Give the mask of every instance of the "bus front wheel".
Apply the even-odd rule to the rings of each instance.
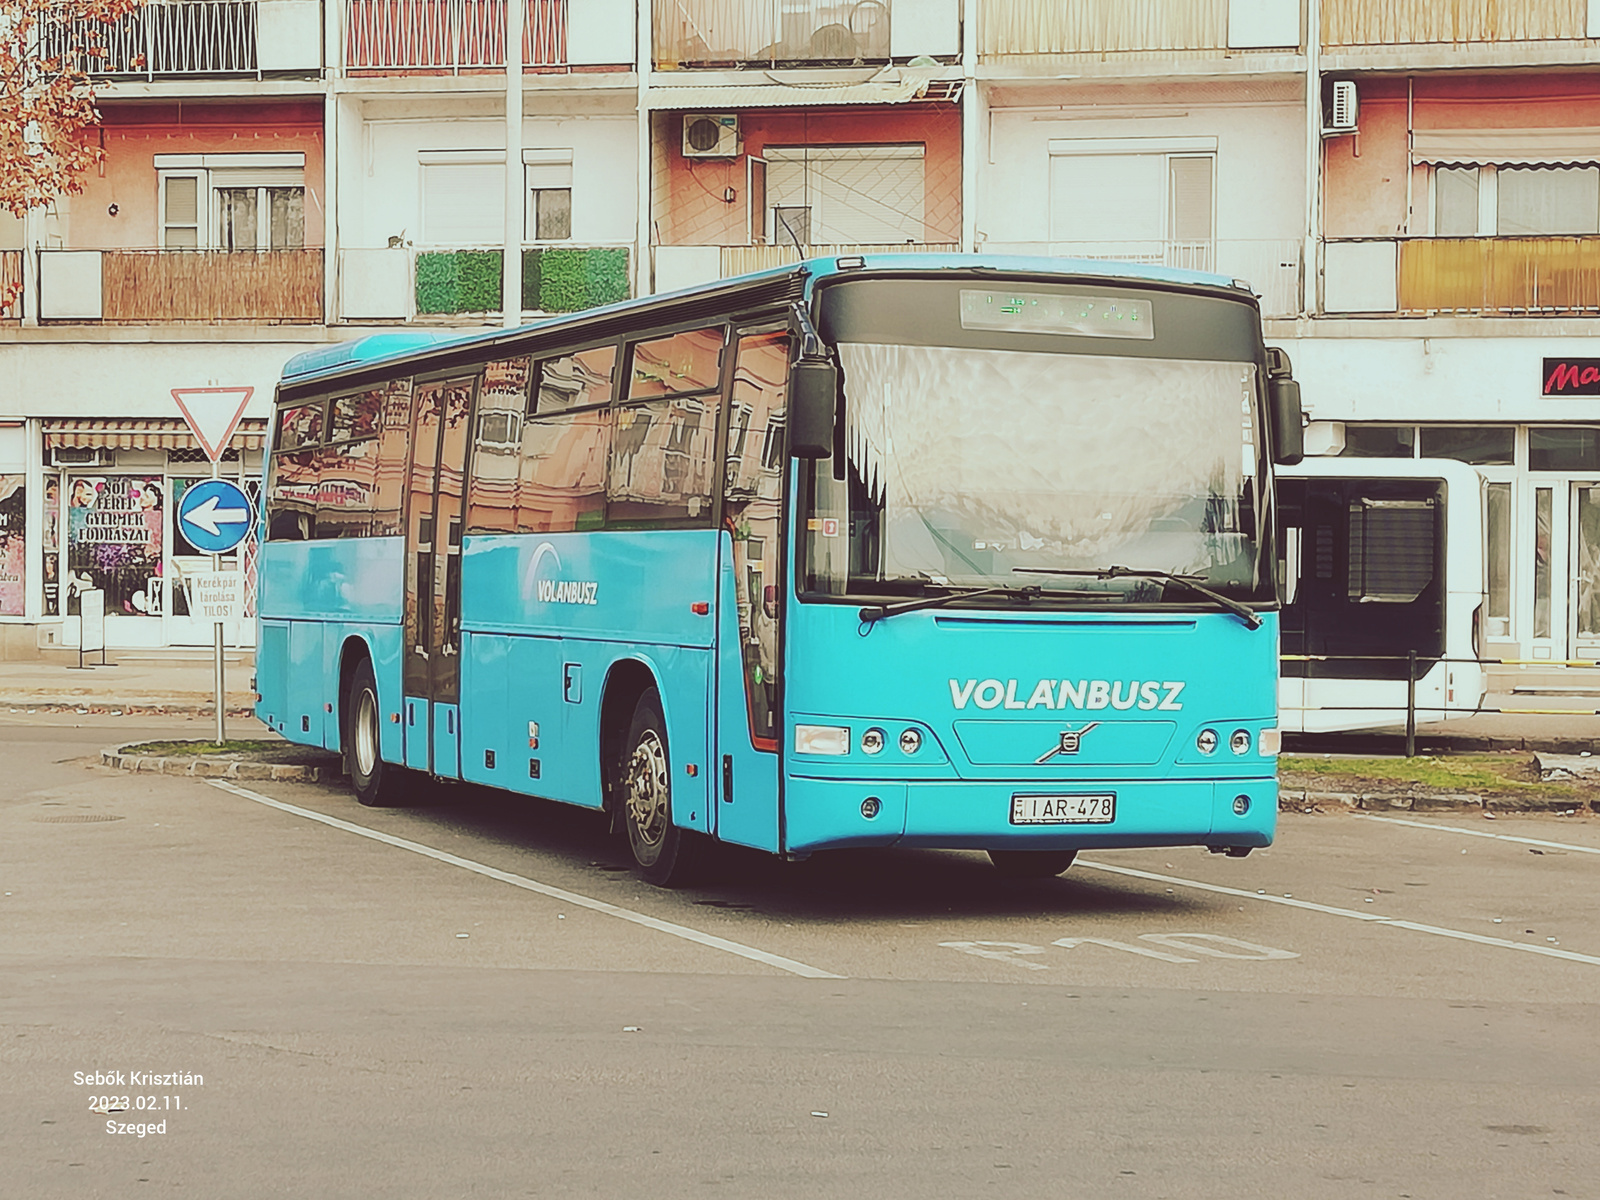
[[[990,849],[988,854],[996,870],[1005,877],[1020,879],[1039,879],[1052,877],[1061,874],[1071,866],[1076,856],[1076,850],[1055,851],[1051,850],[1010,850]]]
[[[646,882],[664,887],[681,886],[694,874],[702,848],[698,836],[673,823],[670,788],[672,778],[666,731],[658,690],[651,688],[641,696],[636,706],[618,766],[620,821],[639,874]]]
[[[363,660],[354,671],[347,700],[347,757],[352,787],[359,802],[372,807],[391,806],[401,803],[401,769],[383,761],[381,754],[381,712],[375,678],[370,661]]]

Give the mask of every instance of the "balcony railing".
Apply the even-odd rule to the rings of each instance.
[[[321,248],[253,252],[160,250],[40,251],[40,314],[43,319],[148,324],[175,322],[212,324],[221,322],[314,323],[322,322],[323,254]]]
[[[66,58],[90,75],[113,78],[150,79],[167,77],[259,74],[264,71],[320,69],[321,0],[150,0],[110,25],[92,21],[57,22],[43,26],[43,54]],[[82,47],[96,48],[99,54],[83,55]]]
[[[1322,0],[1323,44],[1329,48],[1438,43],[1492,43],[1586,39],[1589,0]]]
[[[18,320],[22,314],[22,292],[23,252],[19,250],[0,251],[0,320]],[[15,297],[8,303],[4,303],[7,296]]]
[[[1530,238],[1415,238],[1401,242],[1398,263],[1398,298],[1400,311],[1411,313],[1454,313],[1516,315],[1600,314],[1600,237],[1534,237]]]
[[[1287,239],[1222,239],[1202,241],[1150,240],[1020,243],[987,242],[983,248],[985,253],[1041,255],[1102,261],[1110,265],[1118,262],[1162,266],[1211,272],[1248,282],[1260,298],[1262,315],[1270,318],[1295,316],[1302,312],[1301,242]]]
[[[804,255],[791,244],[720,247],[722,277],[727,277],[792,264],[804,258],[825,258],[841,256],[896,253],[957,253],[961,249],[958,243],[894,243],[890,244],[821,244],[804,246]]]
[[[345,66],[352,70],[445,73],[505,67],[505,0],[345,0]],[[567,63],[567,0],[524,0],[523,62],[525,66],[559,66]]]
[[[890,24],[894,0],[654,0],[654,61],[657,68],[793,64],[886,62],[890,56]]]

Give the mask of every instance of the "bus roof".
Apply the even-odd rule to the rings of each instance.
[[[1146,282],[1250,291],[1242,281],[1206,272],[1138,263],[1036,256],[971,255],[943,253],[892,253],[808,259],[779,267],[540,320],[516,328],[486,330],[469,333],[417,330],[376,334],[307,351],[290,358],[283,368],[282,383],[297,384],[365,369],[383,361],[401,359],[429,351],[464,347],[479,342],[491,342],[533,330],[550,330],[603,316],[618,315],[670,301],[735,290],[793,275],[808,276],[810,282],[830,276],[864,270],[904,272],[989,271],[1027,275],[1091,276],[1117,282]]]

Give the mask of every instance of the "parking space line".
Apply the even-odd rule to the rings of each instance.
[[[213,787],[252,801],[313,821],[411,852],[579,907],[601,913],[698,944],[770,966],[798,976],[816,979],[837,979],[846,978],[794,960],[543,883],[376,830],[286,803],[222,780],[207,780]]]
[[[1366,814],[1351,814],[1359,819],[1368,820],[1477,837],[1551,848],[1567,851],[1600,855],[1600,848],[1515,836],[1461,828],[1454,826]]]
[[[1554,958],[1600,966],[1600,958],[1552,947],[1525,943],[1388,917],[1377,914],[1339,908],[1291,898],[1271,895],[1080,859],[1076,865],[1115,874],[1310,911],[1485,945],[1522,951]]]

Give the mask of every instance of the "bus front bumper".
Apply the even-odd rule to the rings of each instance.
[[[1263,847],[1271,844],[1276,828],[1278,788],[1275,776],[1236,779],[1091,782],[1045,785],[1032,781],[893,782],[789,777],[785,797],[785,848],[791,853],[846,846],[906,846],[936,848],[1014,849],[1119,848],[1187,845]],[[1114,797],[1113,819],[1093,823],[1014,824],[1014,797],[1042,794],[1071,798],[1083,796]]]

